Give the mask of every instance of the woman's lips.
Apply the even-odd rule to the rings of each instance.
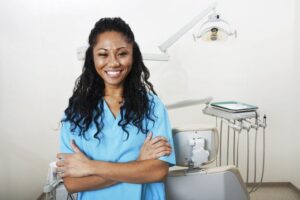
[[[107,70],[109,71],[105,71],[107,75],[111,78],[116,78],[120,76],[121,75],[121,71],[123,70]]]

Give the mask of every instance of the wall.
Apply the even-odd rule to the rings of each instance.
[[[299,58],[300,52],[300,37],[299,39],[300,31],[300,2],[296,0],[295,3],[295,41],[294,45],[295,49],[294,56],[295,60],[294,71],[293,69],[294,79],[293,77],[294,82],[293,86],[294,90],[294,103],[295,101],[293,123],[295,127],[295,128],[294,134],[291,136],[294,141],[298,141],[293,144],[294,146],[292,155],[293,155],[291,162],[292,164],[293,171],[295,175],[291,177],[293,183],[299,188],[300,188],[300,173],[298,169],[300,169],[300,161],[299,156],[300,148],[299,144],[300,138],[300,133],[299,128],[296,128],[296,127],[300,122],[299,118],[298,116],[300,112],[300,108],[299,104],[300,100],[300,92],[299,88],[300,84],[300,56]]]
[[[158,53],[157,46],[208,5],[209,1],[177,0],[176,5],[172,0],[161,1],[157,0],[151,1],[89,1],[69,0],[63,1],[51,0],[37,1],[4,0],[0,2],[0,26],[2,30],[0,34],[0,88],[1,92],[0,105],[1,161],[0,180],[6,180],[0,183],[0,199],[34,199],[38,197],[45,182],[49,162],[54,160],[58,149],[58,123],[72,90],[76,78],[80,73],[82,63],[76,60],[75,50],[86,43],[89,32],[97,19],[106,16],[121,16],[130,24],[143,52]],[[295,9],[293,0],[240,1],[228,0],[220,0],[218,8],[223,17],[231,23],[238,31],[238,39],[219,44],[198,42],[194,43],[191,36],[198,28],[193,29],[169,49],[170,62],[146,62],[152,73],[151,79],[162,99],[167,103],[186,98],[213,96],[215,101],[224,100],[236,100],[258,105],[262,113],[268,113],[266,172],[264,181],[291,181],[300,187],[300,174],[291,166],[300,166],[299,159],[295,159],[299,150],[299,132],[297,126],[295,105],[299,98],[299,90],[294,86],[299,86],[299,68],[300,60],[294,54],[300,50],[299,40],[294,46]],[[201,115],[201,106],[171,111],[170,116],[173,125],[188,122],[214,123],[212,118]],[[299,14],[296,14],[296,29],[299,34]],[[299,11],[299,2],[296,7]]]

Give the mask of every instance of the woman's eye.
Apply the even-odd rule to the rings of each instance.
[[[125,52],[121,52],[123,53],[119,53],[119,56],[125,56],[129,53]]]
[[[102,53],[98,54],[98,56],[102,57],[106,57],[108,55],[106,54],[100,54]]]

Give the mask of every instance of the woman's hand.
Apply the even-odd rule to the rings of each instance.
[[[153,139],[152,138],[152,132],[149,132],[143,145],[140,151],[140,153],[138,159],[139,160],[157,159],[158,158],[163,156],[170,155],[172,150],[171,146],[168,142],[166,138],[159,136],[158,136]]]
[[[91,160],[84,155],[77,146],[74,141],[73,139],[71,142],[71,146],[74,152],[75,153],[70,154],[60,153],[57,154],[57,157],[60,161],[56,162],[57,168],[57,172],[60,177],[80,177],[89,176],[90,172]]]

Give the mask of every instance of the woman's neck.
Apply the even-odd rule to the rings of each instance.
[[[119,86],[121,87],[117,87],[107,86],[106,85],[105,90],[104,96],[107,96],[113,98],[120,99],[118,98],[123,98],[123,87]]]
[[[124,102],[123,99],[123,87],[105,87],[105,93],[104,98],[108,106],[114,117],[115,119],[120,111],[120,109]]]

